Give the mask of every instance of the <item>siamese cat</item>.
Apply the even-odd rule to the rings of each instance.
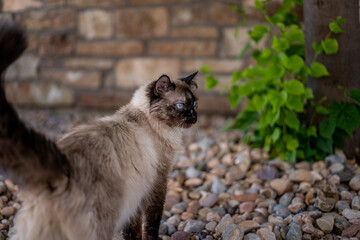
[[[109,240],[117,231],[122,231],[125,239],[158,239],[158,232],[166,192],[167,178],[172,166],[177,151],[181,146],[181,135],[182,129],[191,127],[197,120],[197,99],[192,91],[197,87],[194,78],[196,73],[179,80],[172,80],[166,75],[139,88],[134,94],[129,104],[121,108],[115,114],[96,120],[89,124],[77,127],[61,139],[56,144],[42,135],[27,127],[6,99],[3,83],[3,77],[5,69],[23,53],[27,46],[24,31],[13,23],[1,23],[0,28],[0,71],[1,77],[0,100],[0,167],[3,173],[20,186],[19,197],[24,204],[15,217],[10,239],[15,240],[84,240]]]

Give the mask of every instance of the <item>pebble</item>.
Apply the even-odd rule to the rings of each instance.
[[[360,228],[360,224],[355,224],[353,225],[352,225],[342,231],[342,237],[352,237],[356,235],[359,232]]]
[[[261,238],[257,235],[253,233],[249,233],[245,235],[244,240],[261,240]]]
[[[199,178],[201,174],[201,172],[197,170],[197,169],[193,167],[190,167],[186,169],[185,173],[187,178]]]
[[[206,207],[212,207],[218,200],[218,195],[215,193],[211,193],[213,194],[209,194],[202,200],[201,205],[201,206]]]
[[[355,196],[352,200],[352,201],[351,205],[353,210],[360,210],[360,196]]]
[[[281,178],[277,178],[279,179],[274,179],[270,181],[270,186],[278,195],[282,195],[285,191],[287,186],[287,181]]]
[[[254,209],[256,205],[254,202],[244,202],[239,205],[239,210],[241,214],[247,212],[252,212]]]
[[[184,231],[178,231],[174,233],[171,237],[172,240],[190,240],[191,238],[191,234],[188,233]]]
[[[210,232],[215,232],[215,229],[217,225],[217,222],[212,221],[210,222],[205,225],[205,229]]]
[[[326,198],[322,196],[318,196],[316,199],[315,204],[315,206],[319,208],[321,211],[325,212],[329,212],[334,208],[335,204],[335,200],[332,198]]]
[[[279,171],[275,168],[273,167],[267,166],[262,168],[257,172],[257,174],[258,178],[265,181],[269,181],[278,178],[280,175]]]
[[[284,218],[288,217],[291,213],[288,209],[288,208],[283,205],[279,204],[275,206],[273,210],[274,210],[275,215],[279,216],[283,218]]]
[[[281,197],[279,201],[280,204],[287,207],[291,202],[294,196],[294,193],[290,192],[288,192],[283,195]]]
[[[217,225],[215,229],[216,233],[223,233],[221,232],[225,231],[226,227],[230,224],[234,223],[233,219],[232,218],[229,214],[226,214],[221,220],[218,225]]]
[[[185,226],[184,231],[190,233],[194,233],[199,232],[203,230],[205,226],[205,223],[202,221],[198,220],[194,220],[190,219],[191,220],[188,220]]]
[[[344,170],[344,165],[340,163],[336,163],[332,164],[329,168],[330,172],[332,173],[336,173],[340,172]]]
[[[180,221],[180,216],[178,215],[174,215],[170,217],[167,219],[167,221],[168,223],[174,225],[174,226],[178,226],[181,220]]]
[[[260,238],[262,240],[276,240],[276,236],[275,235],[272,231],[267,228],[263,228],[259,229],[256,233]]]
[[[349,209],[345,209],[342,211],[342,215],[348,219],[350,220],[353,219],[360,218],[360,211],[356,210]]]
[[[226,192],[227,189],[225,185],[221,180],[221,179],[218,178],[214,180],[212,185],[211,188],[211,192],[216,193],[214,194],[219,194],[225,192]]]
[[[252,220],[245,220],[238,224],[238,225],[243,232],[246,233],[247,233],[253,230],[254,229],[258,228],[261,225],[257,222]]]
[[[355,176],[350,180],[349,185],[353,190],[358,191],[360,190],[360,175],[357,175]]]
[[[311,182],[313,179],[313,177],[310,171],[308,170],[302,169],[298,169],[300,170],[296,170],[290,173],[289,178],[291,181],[298,182]]]
[[[325,233],[329,233],[333,230],[334,222],[334,217],[330,215],[327,215],[317,219],[316,222],[320,229]]]
[[[0,214],[7,217],[11,216],[15,214],[16,210],[13,206],[6,206],[8,207],[3,207],[5,208],[1,209]]]
[[[231,224],[227,226],[225,230],[222,234],[222,239],[225,240],[242,240],[244,235],[244,232],[235,224]]]
[[[289,240],[301,240],[302,238],[302,233],[299,225],[294,224],[292,225],[291,225],[286,235],[286,239]]]
[[[194,187],[199,186],[202,184],[202,181],[203,183],[202,179],[198,178],[190,178],[185,181],[185,186],[196,186]]]

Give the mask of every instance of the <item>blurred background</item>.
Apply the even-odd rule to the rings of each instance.
[[[162,74],[167,74],[172,78],[179,78],[199,70],[202,65],[209,65],[220,81],[219,85],[210,91],[205,91],[205,77],[200,73],[197,79],[199,84],[199,108],[201,112],[230,114],[231,112],[227,97],[222,94],[230,84],[232,73],[245,67],[250,63],[250,56],[244,56],[240,59],[235,59],[250,41],[247,31],[253,24],[266,21],[260,12],[256,11],[253,0],[206,1],[180,0],[2,0],[1,18],[11,19],[24,25],[27,29],[29,46],[26,52],[7,72],[6,77],[8,98],[19,106],[53,108],[115,109],[128,102],[134,89],[147,81],[155,80]],[[246,21],[235,31],[242,15],[230,10],[229,6],[236,6],[241,9],[246,9]],[[276,1],[269,6],[269,11],[277,5]],[[261,44],[267,43],[265,38]]]

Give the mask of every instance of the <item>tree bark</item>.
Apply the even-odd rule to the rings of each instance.
[[[323,54],[319,55],[316,61],[323,63],[328,69],[330,76],[317,79],[309,77],[307,85],[313,89],[315,100],[321,99],[324,95],[328,99],[326,103],[327,107],[333,101],[340,101],[344,100],[344,95],[342,91],[336,88],[339,84],[350,90],[356,89],[360,89],[360,15],[359,10],[360,0],[304,0],[304,14],[306,45],[306,63],[310,65],[315,54],[312,48],[312,42],[319,42],[326,37],[329,31],[329,24],[332,19],[336,19],[337,16],[341,16],[347,20],[347,24],[341,26],[345,33],[339,34],[332,34],[331,37],[337,39],[339,44],[339,53],[332,55],[327,55]],[[348,158],[360,158],[360,129],[358,128],[355,132],[352,139],[345,139],[345,153]]]

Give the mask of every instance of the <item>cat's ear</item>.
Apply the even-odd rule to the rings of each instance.
[[[169,91],[172,86],[172,84],[169,77],[166,75],[162,75],[157,81],[155,85],[154,93],[156,96],[160,96],[165,93]]]
[[[184,82],[190,86],[195,86],[196,88],[198,87],[197,84],[194,79],[198,72],[198,71],[184,78],[179,79]]]

